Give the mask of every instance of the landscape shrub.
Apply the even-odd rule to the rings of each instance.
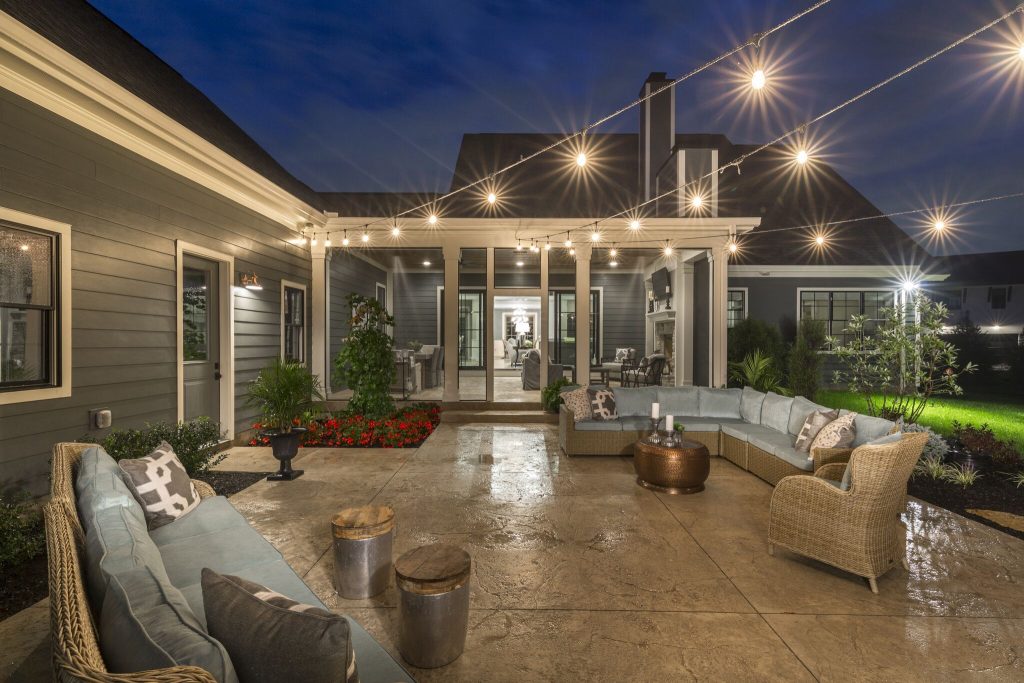
[[[781,377],[776,369],[773,359],[759,350],[755,350],[741,361],[729,364],[730,378],[736,386],[749,386],[759,391],[764,392],[772,391],[781,394],[789,394],[781,383]]]
[[[747,357],[757,351],[770,358],[774,367],[778,370],[783,370],[786,366],[785,362],[786,348],[779,330],[776,326],[760,320],[748,318],[739,322],[732,328],[728,330],[727,345],[727,360],[731,363],[740,363]]]
[[[402,448],[419,446],[439,425],[441,408],[438,404],[418,403],[403,408],[383,419],[369,418],[363,415],[354,414],[350,411],[297,422],[295,426],[304,426],[307,430],[300,438],[301,447],[360,448]],[[269,438],[260,434],[264,425],[257,423],[253,425],[258,434],[249,441],[250,446],[269,446]]]
[[[98,443],[116,460],[141,458],[147,456],[164,440],[170,445],[190,476],[194,478],[204,473],[225,456],[216,454],[222,435],[219,424],[213,422],[207,417],[200,417],[189,421],[174,423],[164,421],[146,424],[142,429],[114,429]],[[78,441],[97,443],[93,437],[87,436]]]
[[[394,319],[379,301],[352,293],[346,299],[348,308],[352,313],[349,323],[350,330],[334,360],[334,377],[337,385],[346,385],[353,393],[348,404],[349,410],[353,413],[377,420],[394,413],[395,406],[390,394],[390,388],[396,374],[393,340],[387,330],[394,328]]]
[[[813,401],[820,388],[822,358],[819,352],[824,346],[826,336],[824,322],[815,320],[802,320],[799,325],[795,341],[788,358],[789,370],[788,376],[789,388],[794,395],[801,395]]]
[[[1021,453],[1015,445],[1008,442],[997,439],[992,430],[986,423],[978,427],[953,421],[953,437],[966,450],[974,456],[989,456],[995,465],[1005,468],[1016,469],[1024,467],[1024,460]]]
[[[541,401],[543,409],[550,413],[557,413],[561,402],[560,394],[563,388],[572,385],[571,381],[563,377],[559,377],[547,385],[541,392]]]
[[[26,502],[27,496],[11,495],[0,495],[0,571],[16,566],[34,558],[44,551],[45,537],[41,516]]]

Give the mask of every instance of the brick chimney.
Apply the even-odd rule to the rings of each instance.
[[[639,167],[639,188],[643,199],[648,200],[656,194],[656,182],[658,172],[669,158],[675,142],[675,88],[669,88],[640,104]],[[658,90],[671,82],[665,72],[652,72],[645,81],[638,96],[645,97]]]

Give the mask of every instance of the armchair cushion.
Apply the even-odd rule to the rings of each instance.
[[[701,416],[700,409],[699,388],[690,386],[681,386],[679,387],[658,387],[657,392],[657,401],[660,405],[661,414],[671,414],[675,416]]]
[[[762,405],[761,418],[761,424],[784,434],[788,433],[789,416],[792,408],[793,399],[781,396],[773,392],[768,391]]]
[[[629,388],[617,387],[613,388],[618,414],[622,416],[649,416],[651,412],[651,406],[657,399],[659,386]]]
[[[740,412],[742,419],[751,424],[758,425],[761,423],[762,404],[767,394],[756,390],[746,385],[742,390],[740,405]]]
[[[700,387],[698,391],[699,399],[700,416],[716,418],[741,418],[741,390],[736,388],[726,389]]]

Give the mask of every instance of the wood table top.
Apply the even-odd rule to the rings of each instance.
[[[469,577],[471,569],[471,557],[466,551],[455,545],[436,543],[415,548],[402,555],[395,563],[396,578],[400,586],[407,591],[426,595],[447,592],[461,586]]]

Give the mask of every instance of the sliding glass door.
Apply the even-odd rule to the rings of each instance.
[[[485,312],[484,301],[485,291],[459,291],[459,320],[458,324],[459,342],[459,365],[461,369],[484,369],[485,327]]]

